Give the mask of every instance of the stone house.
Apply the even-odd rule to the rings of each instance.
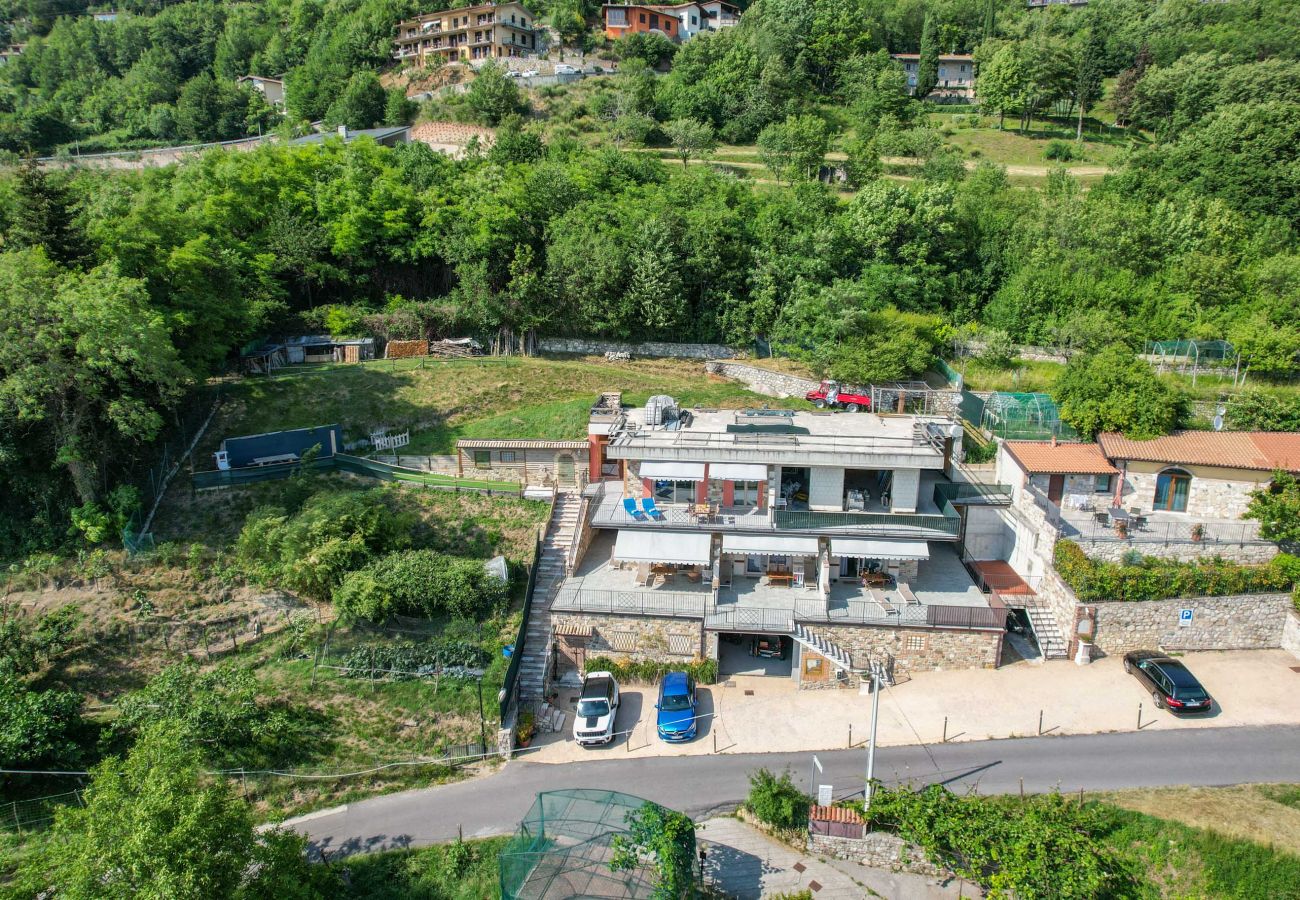
[[[581,488],[588,483],[588,443],[584,441],[510,439],[498,440],[479,440],[463,439],[457,441],[457,475],[464,477],[496,478],[534,485],[557,485],[562,488]]]
[[[1097,495],[1107,502],[1114,491],[1119,470],[1109,462],[1097,444],[1061,443],[1054,440],[1049,442],[1027,441],[1006,441],[1002,443],[995,465],[997,481],[1011,487],[1014,496],[1028,484],[1045,493],[1052,502],[1061,505],[1066,497],[1090,499]]]

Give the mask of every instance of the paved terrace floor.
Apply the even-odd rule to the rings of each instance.
[[[1095,512],[1108,512],[1109,508],[1104,501],[1095,505],[1095,511],[1061,508],[1065,536],[1075,540],[1096,541],[1125,541],[1138,544],[1149,543],[1185,542],[1192,541],[1192,528],[1197,525],[1202,526],[1201,542],[1207,545],[1207,553],[1215,543],[1227,544],[1256,543],[1263,542],[1259,535],[1259,523],[1237,519],[1211,519],[1185,513],[1163,512],[1145,512],[1146,526],[1140,529],[1130,526],[1127,537],[1120,537],[1113,524],[1103,525],[1094,518]]]
[[[615,532],[598,531],[575,575],[564,582],[563,589],[644,594],[648,597],[659,595],[697,595],[702,605],[709,602],[711,591],[708,581],[690,582],[683,574],[653,586],[636,586],[634,569],[617,569],[611,564]],[[908,582],[921,605],[987,606],[987,599],[971,579],[952,545],[932,541],[929,545],[931,557],[919,563],[919,576]],[[761,578],[740,577],[720,589],[717,606],[721,610],[731,607],[783,610],[818,598],[812,585],[801,588],[770,585]],[[872,599],[870,593],[853,581],[832,582],[829,610],[843,609],[849,604]],[[881,589],[887,599],[900,605],[905,602],[891,589]]]

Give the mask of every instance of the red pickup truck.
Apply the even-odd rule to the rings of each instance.
[[[838,382],[829,380],[823,380],[817,389],[807,392],[805,399],[811,402],[819,409],[825,408],[840,409],[851,412],[871,410],[871,401],[868,395],[856,392],[850,389],[842,389]]]

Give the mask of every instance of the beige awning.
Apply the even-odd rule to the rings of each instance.
[[[767,477],[767,466],[763,464],[723,463],[712,463],[709,468],[709,475],[711,479],[735,481],[765,481]]]
[[[643,461],[640,466],[640,477],[652,479],[678,481],[703,481],[705,477],[705,463],[692,462],[658,461]]]
[[[831,542],[831,555],[837,557],[891,560],[923,560],[929,558],[928,543],[923,541],[890,541],[832,537]]]
[[[708,565],[711,560],[711,535],[707,533],[690,533],[634,529],[625,529],[618,532],[614,552],[614,559],[628,562],[673,563],[697,565]]]
[[[726,534],[723,538],[723,553],[755,555],[814,556],[818,554],[818,538],[813,536],[777,535],[769,534]]]

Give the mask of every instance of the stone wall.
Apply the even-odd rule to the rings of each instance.
[[[1178,467],[1191,473],[1192,477],[1188,493],[1186,514],[1193,520],[1197,517],[1209,519],[1241,519],[1249,505],[1251,492],[1268,483],[1270,477],[1267,473],[1186,465]],[[1121,505],[1125,507],[1137,507],[1145,512],[1152,509],[1158,477],[1162,468],[1159,464],[1134,462],[1130,461],[1125,466]]]
[[[778,398],[801,397],[819,386],[819,382],[806,378],[774,371],[760,367],[741,363],[711,360],[705,364],[706,372],[739,381],[756,393]]]
[[[739,352],[725,346],[714,344],[695,344],[659,342],[629,343],[591,339],[551,337],[538,339],[537,348],[540,352],[591,355],[602,355],[608,352],[625,352],[637,357],[681,358],[706,360],[715,358],[730,359],[738,357]]]
[[[1300,612],[1293,608],[1288,610],[1285,617],[1281,642],[1281,648],[1286,650],[1300,658]]]
[[[551,611],[551,620],[553,632],[568,628],[591,629],[591,635],[586,642],[586,657],[604,656],[619,660],[679,660],[684,662],[704,655],[707,651],[701,619],[561,612]]]
[[[1185,562],[1190,562],[1205,558],[1217,557],[1244,564],[1259,564],[1269,562],[1279,551],[1275,544],[1264,542],[1242,543],[1177,540],[1161,542],[1126,541],[1122,540],[1096,541],[1074,538],[1088,558],[1116,563],[1122,562],[1126,553],[1135,550],[1142,555]]]
[[[1282,647],[1284,629],[1293,604],[1288,593],[1274,593],[1150,601],[1090,603],[1096,614],[1095,650],[1105,655],[1122,654],[1136,649],[1209,650],[1265,649]],[[1179,609],[1193,609],[1192,626],[1179,627]]]
[[[928,861],[923,849],[892,834],[872,831],[861,838],[852,838],[824,835],[808,834],[807,849],[810,855],[857,862],[865,866],[896,872],[906,872],[933,877],[946,878],[952,873]]]
[[[893,655],[895,674],[908,676],[919,671],[997,667],[1001,652],[1002,632],[909,627],[829,625],[808,625],[808,630],[834,643],[854,656],[855,663],[867,657],[881,657],[885,654]]]

